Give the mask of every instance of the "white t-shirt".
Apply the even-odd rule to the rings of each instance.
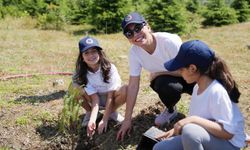
[[[117,69],[114,64],[111,64],[110,75],[109,83],[104,82],[103,79],[102,72],[100,68],[95,73],[88,71],[87,76],[88,82],[86,86],[84,89],[88,95],[91,95],[97,93],[103,95],[110,91],[117,90],[121,85],[121,79]],[[75,77],[73,75],[73,82]]]
[[[130,75],[133,76],[139,76],[141,73],[142,67],[151,73],[166,71],[167,71],[164,66],[164,62],[168,61],[176,56],[182,43],[182,41],[178,35],[164,32],[157,32],[153,34],[156,40],[156,48],[153,54],[150,54],[140,47],[133,44],[130,50],[129,59]]]
[[[234,135],[232,139],[229,140],[233,145],[240,148],[245,146],[244,120],[244,119],[236,103],[233,103],[230,99],[227,92],[223,86],[216,80],[214,80],[208,87],[206,90],[201,93],[202,94],[197,95],[198,88],[198,84],[195,85],[193,91],[190,105],[189,116],[199,116],[210,120],[214,120],[222,124],[224,129],[228,132]]]

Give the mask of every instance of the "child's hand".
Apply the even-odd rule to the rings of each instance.
[[[102,119],[99,124],[98,127],[98,134],[102,134],[104,130],[105,133],[107,129],[107,123],[109,122],[102,120],[104,119]]]
[[[89,121],[87,128],[87,135],[88,137],[92,137],[94,135],[96,127],[96,123],[91,121]]]
[[[187,117],[183,119],[180,120],[174,124],[174,135],[180,135],[182,130],[182,129],[186,124],[194,122],[192,121],[194,120],[198,117],[192,116],[188,116],[190,117]]]
[[[156,137],[155,138],[159,140],[163,140],[168,138],[174,135],[174,129],[172,129],[168,131],[160,135],[159,135]]]

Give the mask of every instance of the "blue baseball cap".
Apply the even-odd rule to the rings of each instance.
[[[95,47],[100,50],[102,50],[102,49],[99,45],[98,41],[94,38],[87,36],[83,38],[79,41],[79,49],[81,53],[82,53],[89,49],[90,48]]]
[[[179,51],[176,57],[167,62],[164,63],[164,67],[169,71],[174,71],[187,66],[191,64],[193,64],[197,66],[199,68],[207,69],[211,64],[215,56],[215,55],[214,51],[209,48],[208,45],[203,42],[199,40],[193,40],[185,42],[181,45],[181,46]]]
[[[133,12],[131,13],[124,17],[124,18],[121,25],[122,29],[124,30],[127,26],[128,25],[132,23],[136,23],[138,24],[142,23],[146,23],[146,22],[143,16],[141,15],[137,12]]]

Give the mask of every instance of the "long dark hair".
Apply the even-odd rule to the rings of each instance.
[[[88,82],[87,75],[88,70],[92,71],[84,61],[81,52],[79,52],[78,58],[77,58],[75,71],[76,73],[76,82],[80,85],[87,85]],[[110,75],[111,64],[109,60],[107,59],[106,54],[102,51],[104,50],[97,49],[100,58],[99,61],[102,73],[103,80],[105,83],[109,83]]]
[[[238,87],[229,70],[229,69],[224,60],[217,56],[215,56],[214,59],[208,69],[204,70],[200,69],[198,70],[203,74],[208,75],[210,78],[218,80],[224,87],[229,95],[230,99],[234,102],[237,103],[239,102],[239,98],[241,93],[239,91]]]

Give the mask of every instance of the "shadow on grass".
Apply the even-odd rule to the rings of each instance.
[[[68,135],[61,134],[59,131],[59,129],[57,123],[46,123],[45,121],[42,125],[36,128],[36,131],[40,136],[42,140],[43,144],[40,145],[44,146],[40,149],[57,149],[66,150],[70,149],[70,144],[71,146]]]
[[[52,93],[50,93],[46,95],[42,95],[28,96],[22,96],[16,99],[15,98],[15,102],[19,102],[30,103],[34,104],[35,103],[42,103],[58,99],[63,98],[66,93],[66,91],[62,90]]]
[[[42,125],[37,128],[36,127],[36,132],[39,133],[40,136],[44,139],[50,139],[52,137],[56,136],[58,133],[58,128],[56,124],[52,124],[44,122]]]

